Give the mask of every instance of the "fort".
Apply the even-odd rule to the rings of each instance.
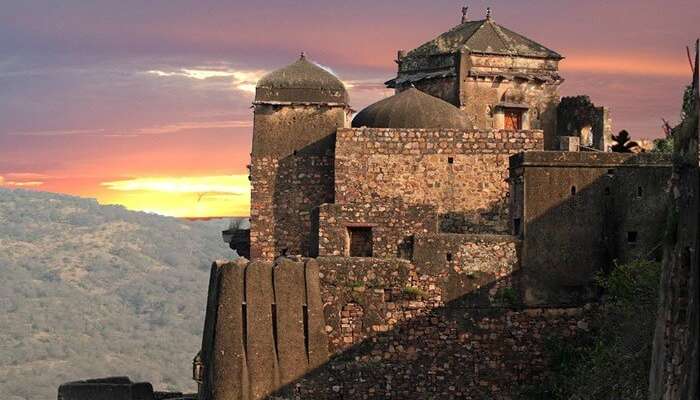
[[[412,51],[398,51],[396,77],[386,83],[396,94],[363,109],[350,121],[353,112],[343,82],[302,54],[297,61],[262,78],[257,85],[250,170],[251,190],[250,229],[231,232],[231,245],[242,257],[230,262],[215,262],[212,268],[201,351],[194,364],[201,400],[288,398],[315,399],[512,399],[518,387],[543,380],[548,366],[543,350],[548,337],[571,338],[587,329],[597,310],[598,290],[594,282],[597,273],[637,258],[662,258],[668,182],[675,168],[670,156],[657,153],[611,153],[611,121],[608,109],[596,106],[592,124],[575,131],[562,129],[558,111],[561,55],[496,23],[489,12],[484,20],[470,21],[465,13],[459,25]],[[697,220],[697,207],[689,212]]]

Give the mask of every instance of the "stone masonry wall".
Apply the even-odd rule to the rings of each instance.
[[[373,257],[390,258],[395,257],[410,258],[411,254],[413,235],[417,233],[437,233],[437,215],[434,206],[418,205],[406,205],[397,199],[392,201],[381,201],[363,204],[354,203],[350,204],[324,204],[318,208],[318,254],[322,256],[341,256],[348,255],[348,226],[367,226],[372,228]]]
[[[513,236],[500,235],[422,234],[415,237],[413,259],[418,271],[439,277],[445,301],[450,301],[466,295],[470,297],[471,304],[483,306],[500,305],[504,301],[515,301],[515,298],[503,299],[504,290],[509,291],[518,283],[513,280],[519,269],[519,254],[521,242]]]
[[[346,125],[346,106],[322,106],[310,105],[286,106],[263,104],[255,104],[254,126],[250,173],[251,185],[251,258],[271,261],[286,249],[288,254],[308,255],[309,248],[310,212],[321,203],[333,202],[334,154],[335,130]]]
[[[543,149],[543,133],[539,131],[503,131],[493,130],[473,131],[358,128],[338,130],[336,138],[335,202],[340,203],[369,203],[384,199],[402,198],[407,204],[428,204],[435,205],[441,218],[440,226],[443,231],[458,233],[508,233],[507,183],[509,155],[526,150]]]
[[[264,262],[215,264],[212,271],[201,355],[204,366],[203,383],[199,395],[202,400],[284,398],[315,399],[427,399],[431,398],[514,399],[522,386],[535,384],[545,378],[548,363],[544,345],[551,336],[565,340],[587,330],[594,311],[591,307],[569,308],[520,308],[517,300],[498,295],[499,290],[510,288],[507,271],[515,271],[518,241],[509,236],[425,234],[416,238],[416,262],[399,259],[324,257],[296,262],[278,259],[275,264]],[[437,261],[447,250],[456,251],[455,263],[438,266]],[[454,285],[455,277],[472,283],[468,285]],[[426,254],[431,247],[437,254],[433,259]],[[494,261],[485,257],[491,253],[498,255]]]
[[[387,398],[420,399],[438,398],[507,399],[515,398],[518,386],[534,384],[544,378],[548,361],[543,354],[546,340],[553,336],[565,339],[587,330],[593,310],[589,307],[521,309],[495,306],[485,308],[475,307],[467,293],[461,297],[446,301],[442,277],[423,272],[407,260],[363,259],[340,257],[319,257],[321,291],[330,350],[335,356],[321,368],[310,372],[286,389],[303,399],[383,399]],[[489,291],[487,286],[472,291]]]
[[[251,174],[254,180],[251,192],[251,250],[253,250],[253,259],[261,259],[270,260],[279,255],[286,249],[287,254],[308,256],[311,245],[309,241],[311,228],[311,211],[320,204],[333,202],[333,182],[334,178],[332,149],[326,155],[307,155],[299,153],[282,158],[265,157],[253,158]]]

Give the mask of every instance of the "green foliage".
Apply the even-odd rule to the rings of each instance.
[[[637,261],[632,263],[616,267],[608,276],[599,276],[598,282],[605,291],[605,299],[591,333],[569,340],[554,338],[547,340],[546,351],[551,367],[549,379],[541,385],[524,388],[522,395],[525,399],[578,400],[647,400],[648,374],[651,358],[651,349],[656,318],[656,313],[661,267],[660,263],[647,261]]]
[[[683,95],[683,100],[681,112],[681,123],[683,123],[687,118],[693,114],[695,107],[695,98],[693,94],[693,89],[692,85],[688,85],[685,89]]]
[[[350,287],[354,289],[364,287],[365,285],[366,284],[362,281],[355,281],[350,284]]]
[[[654,149],[651,151],[656,153],[671,154],[673,153],[674,145],[674,140],[672,136],[662,139],[654,139]]]
[[[47,193],[0,189],[0,391],[5,399],[55,399],[58,385],[70,380],[129,374],[133,379],[151,381],[160,390],[192,391],[191,360],[200,347],[210,264],[211,260],[232,258],[234,254],[222,241],[221,234],[228,221],[187,222],[179,219],[128,211],[118,206],[102,206],[93,200]]]
[[[612,134],[612,139],[614,143],[611,147],[611,152],[626,153],[631,153],[632,149],[639,146],[635,141],[631,141],[631,136],[628,131],[622,130],[616,135]]]
[[[580,95],[579,96],[563,97],[557,109],[558,126],[559,136],[578,136],[582,128],[593,125],[596,117],[596,110],[594,105],[588,96]]]
[[[402,291],[405,297],[414,300],[418,300],[427,297],[427,293],[418,287],[406,286]]]
[[[500,288],[497,292],[495,297],[496,301],[504,305],[511,306],[517,305],[519,301],[517,292],[514,288],[510,287],[503,287],[505,288]]]

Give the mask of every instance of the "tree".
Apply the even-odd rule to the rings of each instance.
[[[580,95],[579,96],[565,97],[562,98],[557,110],[559,124],[558,131],[559,136],[579,136],[581,129],[587,126],[592,126],[596,118],[596,108],[587,95]]]
[[[628,131],[622,130],[617,135],[612,135],[612,139],[616,143],[611,146],[611,150],[614,152],[623,153],[631,153],[632,149],[639,146],[635,141],[631,141],[631,137]]]

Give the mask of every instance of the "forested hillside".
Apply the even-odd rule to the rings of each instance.
[[[47,193],[0,189],[0,398],[14,400],[55,399],[57,386],[64,381],[118,374],[152,382],[157,389],[188,391],[196,387],[191,380],[191,361],[200,345],[209,269],[212,260],[235,257],[221,238],[221,230],[226,228],[228,221],[187,222],[182,220],[126,210],[118,206],[103,206],[92,200]]]

